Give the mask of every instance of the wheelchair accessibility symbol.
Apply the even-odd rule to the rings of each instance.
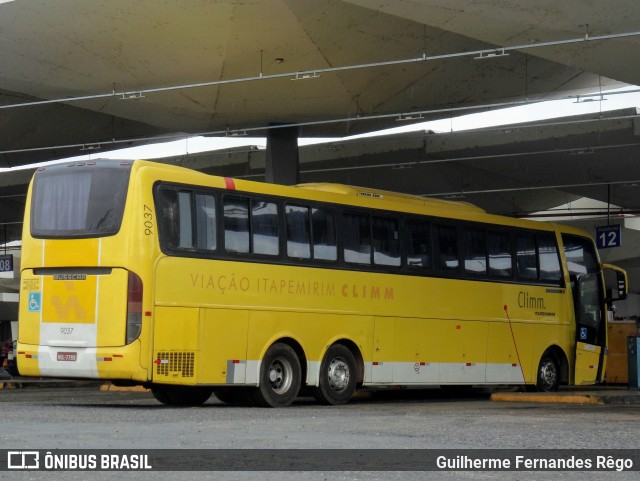
[[[39,292],[29,292],[28,303],[28,311],[31,312],[40,312],[41,308],[41,293]]]
[[[583,327],[581,327],[580,330],[580,340],[586,340],[588,335],[588,333],[587,328]]]

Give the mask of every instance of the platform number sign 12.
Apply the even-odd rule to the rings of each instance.
[[[10,255],[0,255],[0,272],[13,272],[13,255],[8,254]]]
[[[610,225],[604,226],[596,227],[596,240],[598,249],[612,248],[621,246],[621,229],[620,225]]]

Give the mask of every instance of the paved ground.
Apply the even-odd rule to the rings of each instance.
[[[213,398],[202,408],[174,408],[161,405],[147,392],[101,391],[98,385],[86,384],[78,388],[59,383],[57,388],[43,387],[36,389],[25,384],[23,389],[4,389],[0,391],[0,411],[3,417],[0,444],[7,449],[163,449],[168,448],[191,449],[272,449],[328,448],[349,449],[476,449],[480,448],[513,449],[640,449],[640,404],[554,403],[491,401],[488,392],[478,392],[462,397],[436,391],[383,393],[373,396],[364,396],[348,405],[340,407],[324,407],[304,398],[285,410],[225,406]],[[184,479],[262,480],[299,479],[303,480],[464,479],[554,480],[559,479],[637,479],[639,473],[521,472],[338,472],[233,472],[219,473],[191,472]],[[114,473],[0,473],[0,477],[10,479],[113,479]],[[117,473],[119,479],[175,479],[176,474],[169,472]],[[332,458],[326,458],[327,467],[332,465]]]

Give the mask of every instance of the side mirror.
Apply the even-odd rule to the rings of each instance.
[[[605,274],[606,303],[609,304],[614,301],[626,299],[628,292],[628,280],[626,271],[616,266],[609,264],[602,264],[602,268]],[[612,275],[607,275],[607,272],[613,272],[615,275],[615,280],[611,280]]]

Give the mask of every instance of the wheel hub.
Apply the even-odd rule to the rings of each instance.
[[[555,384],[556,380],[556,375],[557,375],[556,371],[554,367],[551,363],[547,363],[541,367],[541,377],[544,382],[547,386],[551,386]]]
[[[337,358],[330,363],[328,373],[328,382],[332,390],[337,391],[342,391],[349,385],[350,377],[349,367],[344,360]]]
[[[292,381],[292,368],[285,358],[276,358],[270,365],[268,374],[270,383],[273,390],[278,393],[284,393],[290,388]]]

